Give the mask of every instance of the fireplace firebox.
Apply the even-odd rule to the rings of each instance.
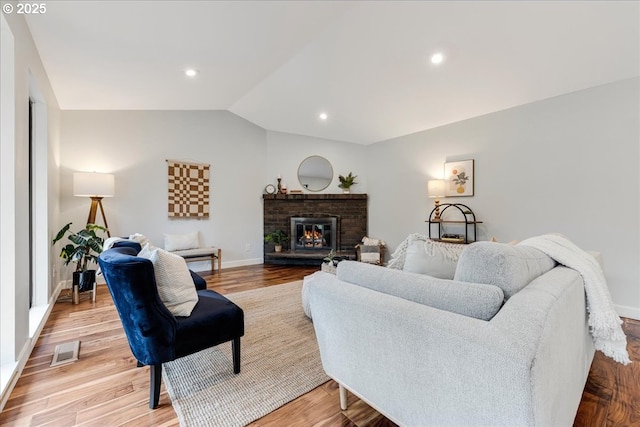
[[[302,251],[325,251],[337,249],[337,217],[291,217],[290,221],[291,225],[291,252]]]

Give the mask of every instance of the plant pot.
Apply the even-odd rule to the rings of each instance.
[[[278,253],[282,251],[282,245],[275,245],[275,252]]]
[[[336,275],[337,267],[332,263],[334,262],[324,262],[321,266],[321,271],[332,274]]]
[[[88,270],[81,272],[73,272],[73,286],[78,288],[78,292],[83,292],[93,290],[96,274],[96,270]]]
[[[343,194],[350,194],[350,189],[348,188],[343,188]]]

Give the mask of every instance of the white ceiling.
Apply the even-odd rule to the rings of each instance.
[[[229,110],[267,129],[365,144],[380,141],[582,89],[640,75],[640,1],[507,2],[383,1],[197,1],[48,1],[46,14],[25,16],[61,109],[91,110]],[[435,51],[443,51],[448,59],[437,68],[428,59]],[[201,72],[196,78],[186,78],[182,70],[192,66]],[[317,118],[322,110],[330,116],[325,122]]]

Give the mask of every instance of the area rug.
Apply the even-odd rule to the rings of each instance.
[[[226,295],[245,311],[245,334],[241,341],[241,373],[235,376],[232,371],[231,345],[228,343],[164,364],[163,379],[181,426],[244,426],[329,380],[322,368],[316,339],[312,323],[303,313],[301,299],[302,281]]]

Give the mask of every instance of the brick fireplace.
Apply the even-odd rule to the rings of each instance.
[[[264,262],[268,264],[320,264],[329,251],[327,243],[336,248],[339,255],[355,259],[355,247],[367,233],[368,227],[368,196],[364,194],[290,194],[286,195],[263,195],[264,211],[264,219],[263,228],[264,234],[280,229],[286,233],[290,241],[283,253],[275,253],[272,244],[265,244],[264,251]],[[292,218],[305,218],[303,229],[312,232],[312,240],[301,244],[299,236],[291,236],[297,232],[292,225]],[[313,232],[320,237],[320,241],[313,240]],[[335,222],[330,226],[332,217]],[[334,235],[327,234],[330,230]]]

